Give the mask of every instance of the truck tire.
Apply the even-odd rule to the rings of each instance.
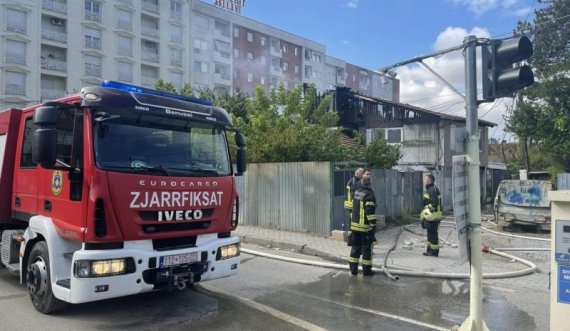
[[[58,299],[53,294],[51,286],[51,276],[49,264],[49,257],[47,244],[43,241],[39,241],[33,246],[30,252],[26,269],[26,283],[31,300],[36,310],[42,313],[47,314],[53,313],[64,309],[67,307],[68,303]]]

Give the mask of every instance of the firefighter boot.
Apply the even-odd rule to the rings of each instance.
[[[372,266],[368,265],[363,265],[363,275],[366,276],[372,276],[374,275],[374,271],[372,270]]]
[[[435,256],[434,253],[434,252],[428,245],[426,252],[423,253],[424,256]]]
[[[358,263],[349,263],[350,269],[351,274],[353,275],[357,275],[358,273]]]
[[[439,253],[439,249],[436,249],[431,252],[433,252],[433,256],[436,257],[438,257]]]

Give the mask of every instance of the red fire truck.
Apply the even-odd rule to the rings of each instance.
[[[233,126],[227,111],[196,99],[106,80],[98,87],[84,87],[79,94],[25,109],[10,109],[0,112],[0,200],[1,262],[10,270],[20,274],[20,281],[26,284],[35,309],[43,313],[51,313],[63,309],[70,303],[82,303],[162,289],[182,289],[195,282],[230,276],[238,272],[240,247],[239,238],[231,234],[238,224],[238,198],[234,176],[242,175],[246,168],[245,139]],[[236,156],[234,169],[227,138],[235,135]]]

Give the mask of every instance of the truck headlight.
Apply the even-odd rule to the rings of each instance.
[[[135,271],[135,266],[133,258],[119,258],[121,259],[99,260],[79,260],[75,262],[74,269],[74,273],[77,278],[90,278],[99,277],[114,276],[132,273]]]
[[[236,257],[240,255],[240,243],[235,243],[237,244],[233,244],[220,247],[218,249],[216,257],[216,260],[223,260],[232,258]]]

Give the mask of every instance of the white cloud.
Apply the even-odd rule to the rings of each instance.
[[[480,15],[490,10],[497,9],[495,8],[501,7],[506,10],[516,4],[520,0],[451,0],[454,4],[465,6],[470,10],[478,15]]]
[[[360,0],[349,0],[344,6],[348,8],[354,9],[357,8],[358,4]]]
[[[533,7],[525,7],[523,8],[517,9],[512,12],[512,15],[518,17],[526,17],[531,12],[532,8]]]
[[[402,102],[407,103],[442,113],[460,116],[465,116],[465,104],[462,98],[430,72],[418,63],[396,69],[400,80],[400,98]],[[461,50],[435,58],[428,58],[423,61],[457,89],[463,92],[465,83],[464,70],[464,60]],[[480,38],[490,38],[490,33],[486,28],[475,27],[469,31],[459,27],[448,27],[438,35],[433,45],[433,50],[438,51],[450,48],[462,44],[466,35],[474,35]],[[491,122],[504,124],[501,118],[505,110],[505,106],[509,102],[483,103],[479,108],[479,115],[486,114],[483,119]],[[503,128],[490,130],[497,136],[502,137]]]

